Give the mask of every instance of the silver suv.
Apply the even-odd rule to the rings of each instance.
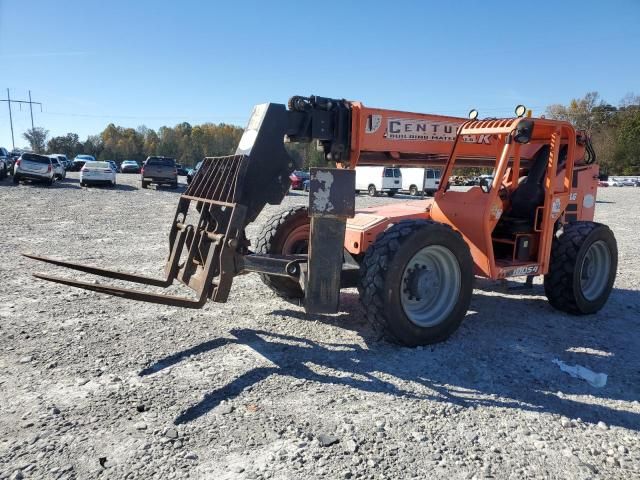
[[[54,184],[57,174],[51,160],[48,156],[31,153],[23,153],[18,159],[14,166],[13,183],[19,183],[20,180],[32,180],[44,182],[50,185]]]

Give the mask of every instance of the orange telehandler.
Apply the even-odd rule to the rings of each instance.
[[[196,291],[196,298],[171,296],[37,274],[38,278],[134,300],[200,309],[207,301],[226,302],[234,276],[255,271],[280,297],[302,301],[308,312],[337,312],[341,288],[357,287],[367,318],[391,340],[411,347],[445,340],[459,326],[470,304],[474,275],[495,279],[544,275],[544,290],[552,307],[573,314],[591,314],[602,308],[610,295],[617,270],[617,243],[609,227],[593,222],[599,169],[588,137],[565,122],[533,117],[520,105],[514,118],[478,120],[475,110],[469,119],[368,108],[358,102],[317,97],[292,97],[287,105],[263,104],[255,107],[234,156],[206,158],[179,202],[169,236],[169,252],[164,279],[150,278],[33,255],[27,257],[84,272],[164,288],[176,279]],[[443,166],[442,181],[433,198],[355,210],[355,165]],[[289,174],[298,167],[286,151],[285,142],[316,142],[328,161],[335,162],[337,167],[311,169],[309,204],[280,212],[267,221],[253,248],[244,228],[256,219],[266,204],[279,205],[289,189]],[[447,181],[456,169],[479,166],[493,171],[477,187],[455,187]]]

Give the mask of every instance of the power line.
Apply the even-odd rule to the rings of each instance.
[[[22,104],[24,103],[29,104],[31,120],[32,128],[32,133],[34,129],[33,111],[32,108],[33,104],[39,104],[42,112],[42,102],[33,102],[31,96],[31,90],[28,91],[29,99],[28,101],[24,100],[12,100],[10,97],[10,91],[7,87],[7,100],[1,99],[0,101],[7,102],[9,113],[13,149],[15,150],[15,145],[13,124],[11,107],[11,103],[15,103]]]

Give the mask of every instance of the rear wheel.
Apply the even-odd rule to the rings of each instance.
[[[13,182],[14,184],[18,184],[20,180],[20,177],[16,174],[14,174],[13,178]]]
[[[462,236],[447,225],[425,220],[408,220],[399,222],[380,235],[367,251],[361,265],[359,286],[360,298],[368,319],[389,341],[409,346],[417,346],[443,341],[457,329],[466,314],[472,296],[473,264],[469,249]]]
[[[310,220],[308,216],[308,207],[300,206],[282,211],[271,217],[266,223],[258,237],[256,248],[256,253],[263,254],[307,254],[308,250],[310,230]],[[304,292],[297,282],[289,278],[260,274],[262,281],[279,296],[286,299],[299,299],[304,297]]]
[[[394,190],[390,190],[386,192],[389,197],[393,197],[396,193],[396,191]]]
[[[377,191],[375,185],[374,186],[373,184],[368,186],[368,195],[372,197],[374,197],[377,195]]]
[[[175,189],[179,188],[178,187],[178,182],[173,182],[175,183],[170,184],[170,188]]]
[[[618,258],[617,243],[612,232],[605,224],[586,222],[574,222],[564,225],[553,240],[551,252],[549,271],[544,280],[545,293],[551,305],[559,310],[578,315],[590,314],[599,311],[605,304],[611,292],[616,275]]]
[[[418,192],[417,186],[415,185],[411,185],[409,189],[409,194],[412,196],[417,196]]]
[[[143,189],[147,189],[148,187],[148,183],[144,181],[143,182],[142,180],[141,185]]]

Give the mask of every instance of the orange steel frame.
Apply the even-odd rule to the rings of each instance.
[[[469,245],[474,261],[476,274],[494,279],[522,275],[539,275],[548,273],[550,251],[556,222],[563,223],[567,204],[573,203],[576,219],[593,220],[598,170],[597,165],[577,165],[585,157],[584,145],[578,144],[575,130],[569,123],[538,118],[532,119],[535,124],[531,141],[526,144],[515,143],[511,135],[522,118],[478,121],[465,121],[460,118],[372,109],[355,104],[352,137],[351,167],[368,163],[411,166],[444,165],[441,184],[433,199],[358,210],[355,217],[348,221],[344,247],[354,255],[362,254],[381,232],[390,225],[404,219],[429,219],[448,224],[461,233]],[[536,258],[526,262],[494,258],[493,231],[502,215],[509,207],[508,193],[514,192],[523,169],[545,143],[551,146],[544,179],[545,196],[534,227]],[[495,168],[492,187],[487,193],[477,186],[463,192],[449,189],[447,180],[455,167],[480,166]],[[562,144],[568,145],[566,162],[558,172],[559,151]],[[400,138],[391,138],[391,121],[406,119],[394,125],[394,131],[404,126],[409,133],[400,132]],[[406,138],[416,134],[416,122],[424,122],[415,138]],[[456,126],[457,134],[451,135],[446,125]],[[424,138],[430,131],[435,132],[433,139]]]

